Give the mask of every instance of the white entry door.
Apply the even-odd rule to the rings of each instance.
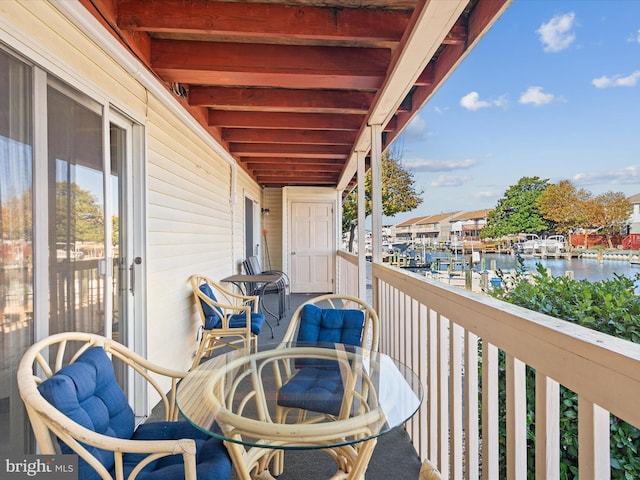
[[[335,224],[333,206],[332,202],[321,203],[293,202],[291,206],[291,223],[290,228],[291,236],[290,243],[291,289],[293,293],[322,293],[333,292],[334,282]]]

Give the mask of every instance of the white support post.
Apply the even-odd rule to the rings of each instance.
[[[365,182],[366,167],[365,162],[366,152],[362,151],[356,152],[357,158],[357,212],[358,244],[358,297],[363,300],[367,300],[366,293],[366,205]]]
[[[371,161],[372,183],[372,190],[371,194],[372,202],[372,259],[373,263],[382,263],[382,174],[381,170],[382,166],[382,125],[371,125]]]

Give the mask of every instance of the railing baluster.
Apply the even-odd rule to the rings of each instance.
[[[526,385],[525,364],[507,353],[506,358],[506,415],[507,437],[507,478],[515,480],[527,480],[527,442],[526,419],[527,410],[526,399]]]
[[[494,480],[499,478],[499,412],[498,357],[498,348],[483,339],[482,348],[482,478],[485,480]]]
[[[535,453],[536,463],[535,468],[536,478],[542,480],[559,480],[560,476],[559,410],[560,395],[559,390],[559,383],[536,371],[536,428],[535,432],[536,442],[536,449]]]
[[[465,388],[465,476],[466,480],[477,480],[479,477],[479,415],[478,392],[478,336],[465,329],[465,372],[464,376]]]
[[[453,322],[449,322],[449,329],[450,333],[449,342],[449,349],[450,353],[449,358],[450,369],[449,394],[449,413],[450,448],[451,466],[450,479],[463,479],[463,447],[462,410],[463,412],[462,399],[463,365],[462,350],[462,346],[464,334],[464,330],[458,325]]]
[[[579,473],[581,480],[610,480],[610,435],[609,412],[597,405],[587,400],[582,396],[578,396],[578,439],[579,451],[578,455]]]
[[[438,332],[438,390],[438,419],[439,423],[438,436],[439,462],[439,467],[440,471],[445,478],[448,478],[449,470],[449,411],[451,407],[450,402],[448,384],[449,386],[449,324],[448,320],[436,313]]]
[[[428,458],[434,461],[438,458],[439,453],[438,444],[438,402],[439,398],[438,393],[438,344],[437,313],[428,308],[428,339],[427,354],[428,358],[427,391],[427,403],[429,427],[429,441]]]

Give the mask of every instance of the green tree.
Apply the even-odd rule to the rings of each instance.
[[[57,182],[56,187],[56,242],[69,244],[76,241],[91,242],[102,242],[104,238],[104,220],[102,208],[95,197],[91,192],[80,188],[76,183]]]
[[[385,151],[382,156],[381,168],[382,172],[382,199],[383,215],[392,217],[396,214],[413,210],[424,201],[421,196],[423,192],[415,190],[413,175],[402,166],[400,158],[393,152]],[[352,251],[354,235],[358,220],[357,211],[358,192],[356,187],[346,197],[343,201],[342,222],[342,233],[349,233],[349,251]],[[371,169],[366,173],[365,182],[365,215],[369,216],[372,212],[371,185]]]
[[[554,224],[542,216],[538,209],[537,201],[539,197],[549,186],[548,179],[543,179],[537,177],[522,177],[517,184],[510,187],[506,190],[503,198],[499,200],[495,209],[488,214],[486,226],[481,230],[481,238],[497,238],[512,234],[525,233],[538,233],[553,230]]]

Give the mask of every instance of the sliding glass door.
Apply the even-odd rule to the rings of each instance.
[[[132,185],[143,185],[143,181],[132,182],[135,145],[141,142],[140,127],[107,105],[98,102],[76,89],[0,49],[0,346],[0,454],[7,455],[32,451],[28,426],[15,384],[17,364],[28,346],[45,335],[68,331],[80,331],[112,336],[127,345],[144,345],[144,340],[133,338],[145,329],[135,325],[136,299],[143,304],[142,281],[135,285],[135,275],[140,276],[141,255],[134,257],[132,228],[137,198],[143,196],[141,191],[133,192]],[[131,378],[125,378],[116,364],[118,377],[126,391],[135,392]],[[141,232],[140,214],[136,212]]]

